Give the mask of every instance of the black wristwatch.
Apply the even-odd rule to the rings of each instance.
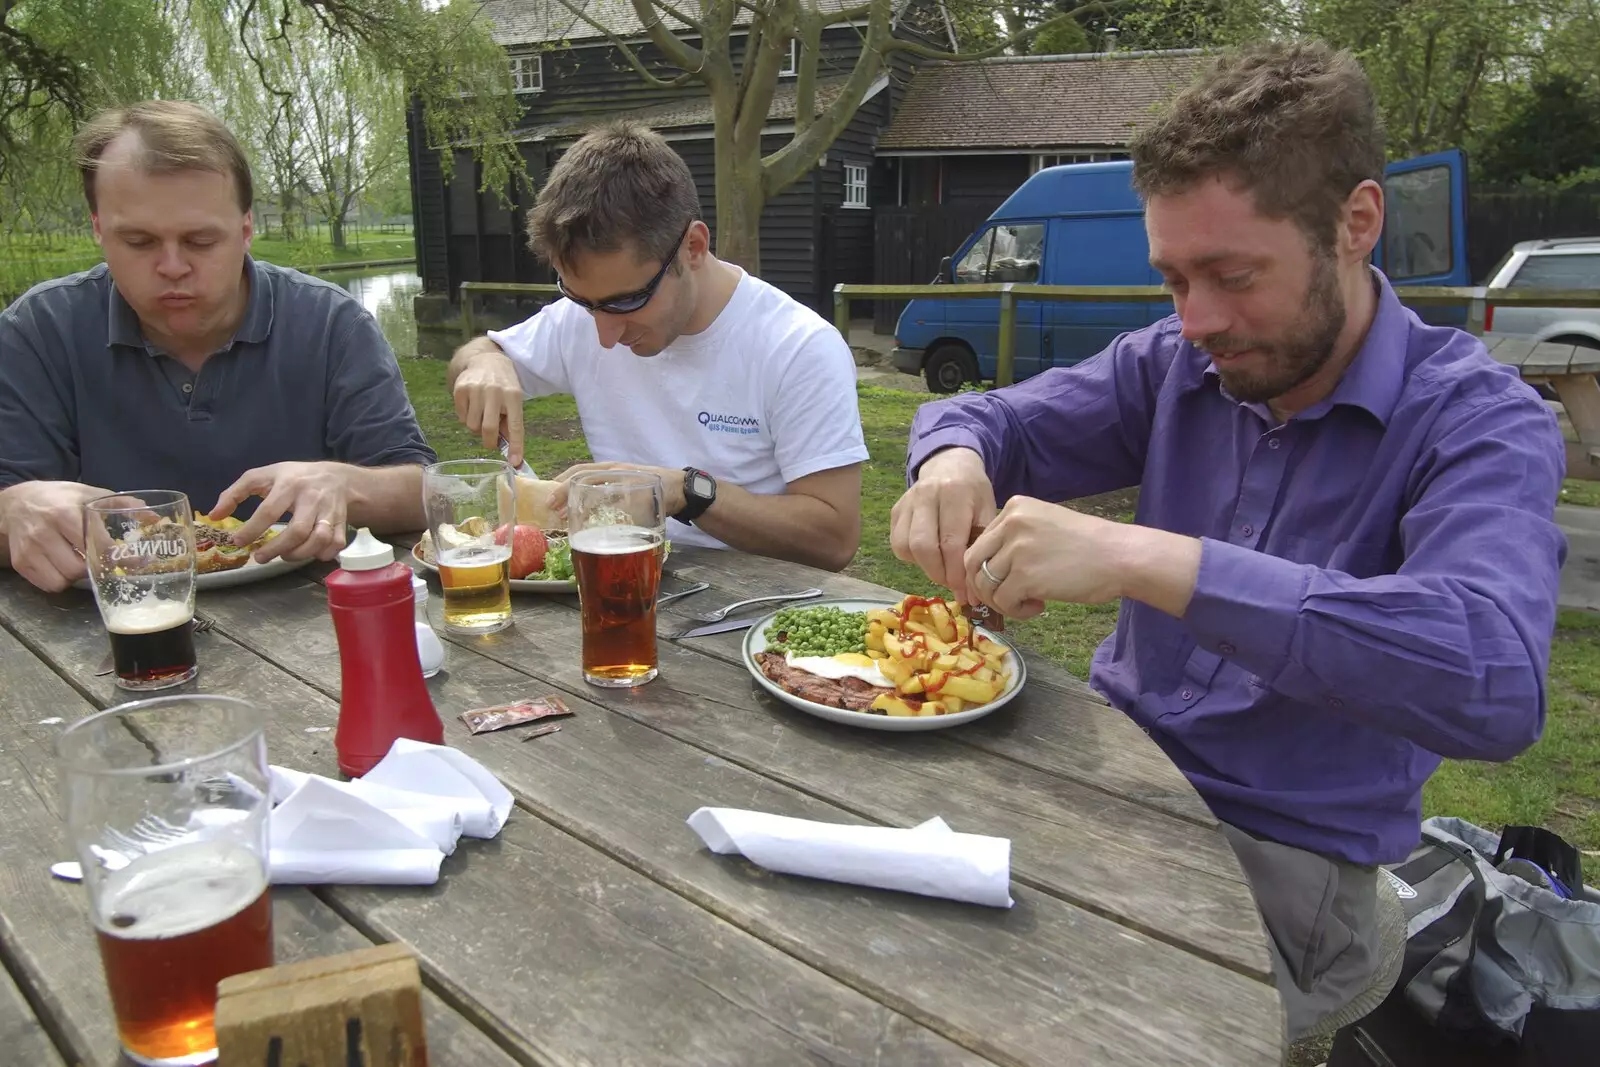
[[[715,502],[717,486],[715,478],[707,472],[691,466],[683,468],[685,473],[683,488],[685,507],[671,517],[683,523],[691,523],[703,514]]]

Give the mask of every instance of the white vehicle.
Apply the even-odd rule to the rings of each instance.
[[[1552,239],[1518,242],[1490,275],[1489,287],[1566,290],[1600,289],[1600,237]],[[1535,342],[1549,341],[1600,348],[1600,308],[1490,306],[1486,311],[1485,332],[1524,336]]]

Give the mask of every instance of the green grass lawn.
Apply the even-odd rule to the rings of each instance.
[[[0,235],[0,308],[6,305],[37,282],[91,268],[102,260],[98,248],[91,236],[48,237],[29,234]],[[409,257],[415,253],[412,235],[355,231],[347,235],[347,248],[335,253],[324,229],[316,230],[304,240],[286,241],[277,237],[255,237],[252,243],[252,256],[278,265],[302,267],[341,262]]]
[[[1491,827],[1515,822],[1549,826],[1587,850],[1600,849],[1600,615],[1563,611],[1555,637],[1550,674],[1550,713],[1543,740],[1518,759],[1499,765],[1447,761],[1424,792],[1427,814],[1451,814]],[[925,395],[865,386],[860,389],[861,414],[871,458],[864,473],[862,542],[848,573],[901,591],[926,595],[937,591],[915,566],[898,561],[889,550],[889,511],[903,489],[903,463],[910,420]],[[1038,618],[1008,625],[1007,634],[1085,679],[1092,650],[1114,627],[1115,608],[1053,605]],[[402,367],[424,431],[442,458],[492,455],[460,428],[444,385],[445,363],[433,360],[405,360]],[[528,403],[528,461],[544,476],[588,457],[571,398],[553,396]],[[1127,519],[1126,504],[1112,500],[1091,505],[1097,513]],[[1587,489],[1597,483],[1573,483]]]

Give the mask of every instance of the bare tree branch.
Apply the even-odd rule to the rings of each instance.
[[[681,63],[668,52],[669,57],[686,71],[674,79],[663,79],[648,70],[636,52],[613,31],[596,20],[569,0],[558,0],[561,6],[593,28],[601,32],[622,54],[636,73],[651,87],[661,89],[672,89],[686,84],[697,76],[699,61],[697,52],[684,46],[686,50],[695,54],[694,62]]]
[[[1075,20],[1080,16],[1093,13],[1109,13],[1126,6],[1130,0],[1098,0],[1093,3],[1085,4],[1009,36],[994,46],[980,51],[962,53],[933,48],[913,41],[891,37],[880,46],[884,55],[899,52],[914,55],[925,59],[958,62],[965,62],[994,57],[1028,41],[1047,30]],[[829,21],[837,22],[837,16]]]
[[[630,0],[636,15],[652,41],[671,62],[683,70],[693,72],[703,72],[705,59],[702,49],[689,46],[668,29],[652,7],[652,0]],[[703,49],[709,42],[703,24],[696,23],[699,27]],[[607,30],[607,36],[621,46],[615,35]],[[565,6],[569,0],[560,0]]]

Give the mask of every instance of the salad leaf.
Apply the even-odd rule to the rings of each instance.
[[[549,545],[544,569],[534,575],[529,575],[530,579],[549,581],[572,581],[574,576],[570,545],[566,540],[552,540]]]

